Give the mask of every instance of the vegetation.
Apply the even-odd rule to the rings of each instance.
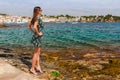
[[[28,17],[24,16],[22,16],[23,19],[24,17],[24,19]]]
[[[7,27],[9,27],[4,24],[4,23],[0,23],[0,28]]]
[[[57,77],[60,75],[57,71],[52,71],[51,74],[52,76]]]
[[[84,22],[82,21],[87,22],[120,22],[120,16],[114,16],[110,14],[104,15],[100,15],[96,16],[96,15],[85,16],[81,16],[77,17],[79,16],[72,16],[67,14],[65,15],[60,14],[62,15],[53,16],[55,15],[49,15],[51,16],[44,15],[46,18],[46,16],[50,18],[57,18],[58,20],[59,17],[63,17],[69,19],[67,20],[78,18],[80,18],[76,21],[80,22]]]
[[[45,15],[43,16],[53,18],[66,17],[68,19],[76,18],[74,17],[76,16],[67,15],[69,14],[64,15],[60,14],[62,15],[53,16],[55,15],[48,15],[50,16]]]
[[[0,13],[0,15],[4,16],[8,16],[8,14],[4,14]]]

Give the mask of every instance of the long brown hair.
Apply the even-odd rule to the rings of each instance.
[[[35,6],[37,7],[34,7],[33,13],[33,17],[31,21],[31,22],[33,25],[35,21],[38,13],[41,9],[39,6]]]

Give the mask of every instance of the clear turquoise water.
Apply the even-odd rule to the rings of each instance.
[[[69,23],[45,23],[44,31],[44,36],[42,38],[42,46],[46,48],[58,48],[71,47],[88,46],[92,47],[107,48],[120,48],[120,23],[79,23],[75,24]],[[24,47],[33,47],[33,46],[30,42],[31,38],[33,33],[28,30],[26,26],[28,25],[26,24],[20,24],[21,27],[13,28],[0,28],[0,46],[7,47],[19,47],[17,48]]]

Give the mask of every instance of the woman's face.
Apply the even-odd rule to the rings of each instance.
[[[41,17],[42,14],[42,10],[40,9],[38,13]]]

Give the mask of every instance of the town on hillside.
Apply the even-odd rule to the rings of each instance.
[[[42,18],[43,22],[120,22],[120,16],[114,16],[110,14],[105,15],[104,16],[102,15],[98,16],[94,15],[88,16],[77,16],[63,15],[52,16],[50,15],[51,16],[45,15],[43,15]],[[27,16],[16,16],[5,14],[0,14],[0,23],[26,23],[31,20],[31,17]]]

